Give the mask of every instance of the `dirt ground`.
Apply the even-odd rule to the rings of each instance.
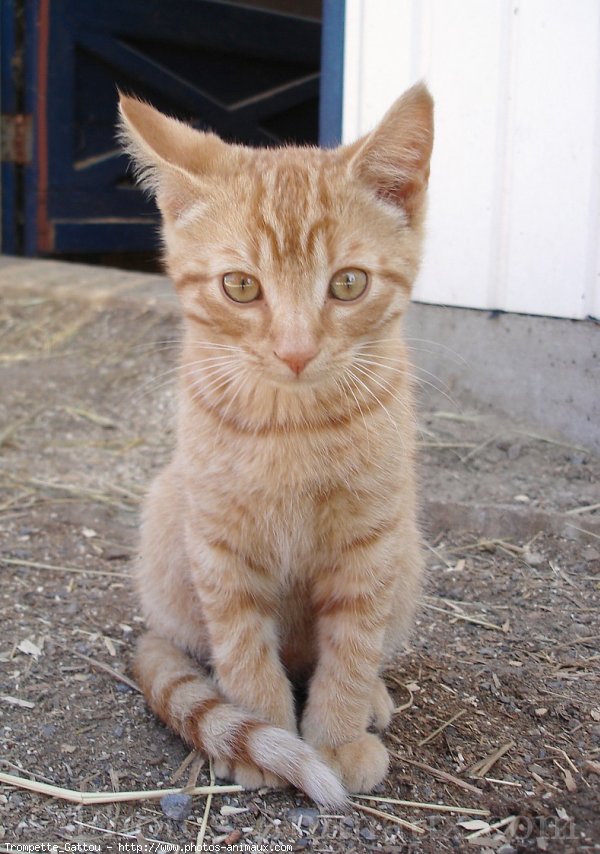
[[[167,459],[172,444],[173,374],[179,334],[176,313],[152,277],[49,263],[0,265],[0,565],[2,569],[0,675],[0,851],[23,850],[26,844],[56,851],[191,851],[200,837],[206,850],[353,852],[535,851],[574,852],[600,850],[600,624],[600,461],[584,449],[537,435],[536,430],[430,392],[420,402],[422,520],[429,551],[429,581],[410,649],[384,675],[398,708],[385,741],[392,754],[390,774],[371,799],[356,796],[346,814],[324,815],[297,792],[244,792],[102,804],[77,804],[8,782],[6,774],[85,793],[144,791],[210,783],[209,768],[195,761],[173,778],[189,753],[183,744],[152,717],[139,694],[119,677],[128,672],[134,641],[142,628],[127,572],[135,548],[139,500],[153,475]]]

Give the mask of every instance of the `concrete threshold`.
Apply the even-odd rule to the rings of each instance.
[[[485,406],[540,431],[600,453],[600,323],[593,320],[582,321],[502,313],[414,303],[410,308],[406,323],[406,332],[416,366],[430,373],[421,373],[424,380],[447,388],[449,396],[462,405]]]

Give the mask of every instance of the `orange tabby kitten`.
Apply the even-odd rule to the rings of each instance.
[[[417,601],[423,559],[416,522],[413,466],[414,432],[409,368],[399,326],[419,264],[432,137],[432,101],[424,85],[416,85],[397,101],[376,129],[356,143],[333,150],[310,148],[250,149],[195,130],[134,99],[121,97],[122,134],[145,184],[154,193],[163,216],[167,266],[178,290],[184,321],[177,445],[173,459],[153,484],[144,510],[137,584],[149,630],[139,642],[134,671],[153,711],[188,742],[213,757],[217,775],[251,787],[292,783],[321,804],[343,804],[346,790],[368,791],[384,778],[389,760],[385,747],[369,727],[386,728],[393,706],[379,673],[382,663],[403,641]],[[296,702],[294,688],[306,686],[306,702]]]

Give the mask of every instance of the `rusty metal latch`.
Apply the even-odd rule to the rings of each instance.
[[[0,118],[0,145],[1,161],[21,165],[25,165],[31,162],[32,154],[32,116],[28,114],[2,114]]]

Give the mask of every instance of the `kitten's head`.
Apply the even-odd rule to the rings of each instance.
[[[121,97],[122,135],[144,185],[153,193],[161,210],[167,268],[178,289],[187,323],[187,341],[191,354],[208,359],[204,368],[221,366],[232,384],[241,372],[248,384],[276,389],[281,396],[308,394],[308,390],[343,384],[359,353],[398,337],[397,323],[407,304],[419,263],[425,199],[433,134],[432,101],[424,85],[414,86],[393,105],[376,129],[353,144],[330,150],[307,148],[254,149],[226,143],[211,133],[201,133],[130,97]]]

